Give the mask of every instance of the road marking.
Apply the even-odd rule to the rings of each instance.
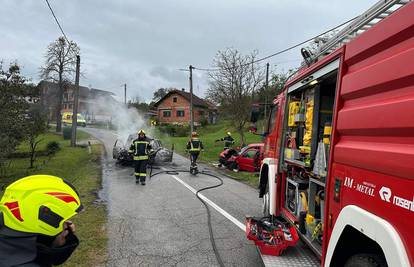
[[[203,195],[204,194],[199,193],[198,196],[213,208],[221,214],[232,222],[237,226],[243,231],[245,231],[245,225],[238,220],[220,207],[212,201]],[[171,175],[174,179],[183,185],[188,189],[194,194],[196,194],[197,190],[192,187],[176,176],[175,175]]]

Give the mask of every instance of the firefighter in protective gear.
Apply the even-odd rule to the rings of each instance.
[[[196,162],[199,155],[202,150],[203,152],[204,146],[203,148],[203,143],[199,140],[197,132],[192,132],[191,139],[188,141],[186,149],[190,154],[191,166],[196,166]]]
[[[140,183],[143,185],[145,185],[147,171],[146,171],[149,158],[149,154],[152,148],[150,144],[150,139],[146,137],[145,131],[141,129],[138,133],[138,138],[133,141],[129,150],[129,152],[133,154],[133,158],[135,165],[135,171],[136,183]]]
[[[215,142],[224,141],[224,147],[223,151],[224,150],[231,148],[234,143],[234,140],[231,135],[231,132],[227,132],[227,136],[226,136],[223,138],[215,140]]]
[[[71,183],[58,177],[47,175],[33,175],[18,180],[7,187],[0,202],[0,266],[24,266],[31,267],[59,265],[63,263],[68,259],[79,244],[78,238],[74,235],[75,226],[68,220],[81,211],[82,207],[79,195]]]

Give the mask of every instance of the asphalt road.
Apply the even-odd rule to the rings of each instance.
[[[216,179],[203,175],[192,176],[186,172],[178,175],[161,174],[148,179],[146,186],[136,185],[132,167],[117,166],[112,158],[112,147],[117,137],[115,133],[105,130],[86,128],[85,130],[104,142],[107,153],[103,169],[103,189],[100,196],[107,202],[108,212],[109,257],[108,266],[218,266],[210,241],[207,223],[207,214],[203,205],[189,188],[198,189],[219,183]],[[211,208],[213,229],[218,250],[226,266],[263,266],[262,261],[253,244],[245,238],[244,230],[239,222],[244,223],[245,214],[259,215],[261,210],[261,203],[257,196],[257,190],[246,185],[222,176],[224,183],[221,187],[203,192],[203,195],[222,209],[221,213]],[[187,159],[175,154],[173,163],[159,167],[165,169],[188,169],[190,163]],[[209,169],[205,165],[199,169]],[[162,169],[154,169],[154,174]],[[222,216],[226,211],[230,216]]]

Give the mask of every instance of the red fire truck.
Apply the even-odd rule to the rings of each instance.
[[[414,3],[410,1],[381,1],[323,45],[314,54],[304,51],[305,64],[295,75],[288,79],[283,92],[274,98],[265,136],[265,148],[259,183],[260,195],[263,199],[263,212],[270,217],[282,217],[296,227],[302,242],[318,256],[322,266],[414,266]],[[265,263],[274,260],[275,256],[266,257]],[[290,254],[286,251],[280,259]]]

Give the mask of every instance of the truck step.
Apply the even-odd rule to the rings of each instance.
[[[311,267],[320,266],[321,264],[317,257],[303,242],[299,241],[297,245],[293,247],[290,247],[285,250],[281,256],[275,256],[265,255],[261,254],[261,257],[265,266],[268,267]],[[259,254],[260,252],[259,248],[258,250]]]

